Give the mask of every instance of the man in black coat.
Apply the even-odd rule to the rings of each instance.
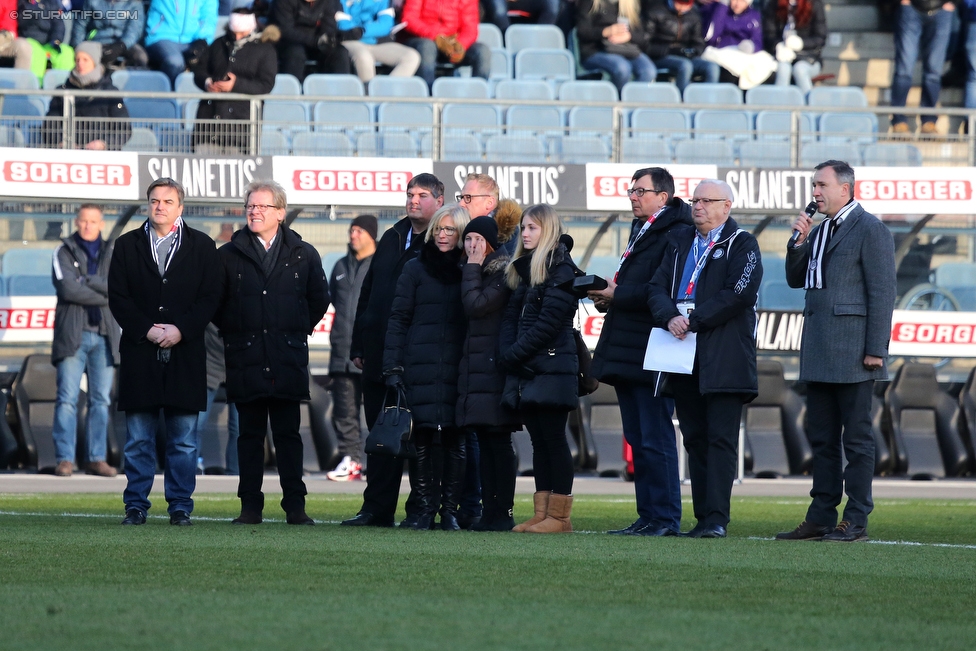
[[[647,38],[646,53],[658,68],[667,68],[675,80],[676,87],[682,92],[691,81],[693,75],[701,75],[704,82],[711,83],[719,82],[720,67],[715,63],[700,58],[706,46],[703,35],[701,16],[693,0],[667,0],[663,2],[654,3],[647,13],[644,22]]]
[[[190,525],[198,455],[195,440],[197,415],[207,407],[205,331],[220,298],[220,264],[212,238],[187,226],[182,220],[184,189],[173,179],[159,178],[148,186],[149,218],[142,227],[118,237],[109,271],[109,306],[121,329],[118,408],[126,413],[127,438],[124,450],[125,471],[128,482],[123,497],[126,509],[125,525],[145,524],[156,465],[155,437],[162,409],[166,434],[165,491],[171,525]]]
[[[681,508],[676,439],[672,419],[675,404],[671,398],[660,396],[658,390],[660,374],[643,370],[642,363],[649,334],[654,322],[647,304],[647,285],[660,265],[667,246],[667,234],[680,225],[692,226],[691,209],[682,199],[674,197],[674,179],[664,167],[637,169],[632,178],[633,187],[628,191],[634,216],[630,238],[614,278],[608,280],[608,288],[589,293],[599,310],[608,310],[594,356],[591,372],[599,381],[615,386],[625,439],[633,449],[635,487],[638,519],[628,527],[609,533],[657,536],[675,535],[680,532]]]
[[[287,207],[285,190],[275,182],[256,181],[250,184],[244,194],[247,227],[239,231],[218,252],[222,264],[223,296],[214,319],[224,340],[227,372],[226,388],[228,401],[234,403],[239,413],[240,432],[238,442],[240,516],[233,523],[251,525],[261,523],[264,504],[263,483],[265,437],[270,420],[283,496],[281,504],[290,525],[311,525],[315,522],[305,514],[306,487],[303,481],[303,445],[300,433],[300,401],[310,399],[307,338],[326,312],[329,302],[328,284],[318,252],[283,223]]]
[[[353,363],[363,370],[363,399],[367,425],[371,430],[383,406],[386,390],[383,374],[383,358],[385,339],[397,282],[404,265],[418,255],[423,245],[425,231],[432,216],[444,203],[444,184],[432,174],[424,173],[412,178],[407,187],[406,216],[385,232],[379,242],[360,294],[350,353]],[[403,460],[397,457],[367,455],[367,486],[364,492],[364,503],[356,516],[341,523],[348,526],[392,526],[403,469]],[[407,510],[412,510],[408,499]]]
[[[340,0],[275,0],[273,7],[272,23],[278,25],[282,34],[279,45],[279,72],[292,75],[303,81],[306,59],[317,60],[316,73],[351,74],[351,63],[348,50],[342,46],[335,15],[342,10]]]
[[[743,231],[729,215],[733,201],[732,189],[722,180],[704,180],[695,188],[692,209],[695,227],[678,227],[669,236],[669,247],[651,283],[649,305],[657,323],[666,325],[672,336],[683,340],[692,332],[696,337],[694,368],[690,375],[670,373],[668,379],[674,396],[675,407],[688,456],[694,512],[697,522],[687,537],[724,538],[730,517],[730,498],[737,467],[737,452],[742,406],[756,397],[758,390],[755,335],[756,323],[755,308],[763,272],[758,243],[750,233]]]

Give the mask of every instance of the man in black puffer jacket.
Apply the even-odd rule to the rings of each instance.
[[[658,68],[667,68],[675,80],[676,85],[682,93],[691,80],[693,75],[701,75],[704,82],[713,83],[718,82],[720,73],[719,65],[700,58],[706,46],[703,36],[701,17],[692,0],[668,0],[656,3],[645,14],[644,22],[647,41],[645,52]]]
[[[281,39],[279,46],[279,72],[296,76],[300,81],[304,79],[305,60],[312,59],[317,60],[316,73],[351,74],[351,63],[348,50],[341,45],[341,35],[337,27],[336,13],[342,11],[340,0],[275,0],[273,7],[272,22],[280,27]]]
[[[221,303],[213,320],[221,332],[225,346],[227,398],[239,411],[240,435],[238,442],[241,512],[234,524],[259,524],[262,519],[265,434],[270,420],[283,496],[281,503],[289,524],[315,524],[305,513],[305,486],[303,480],[303,446],[300,434],[300,401],[310,399],[307,338],[329,307],[328,283],[317,251],[283,223],[286,207],[285,191],[275,182],[253,182],[244,193],[248,226],[235,233],[231,241],[219,249],[223,272],[223,291]]]
[[[667,246],[667,235],[680,225],[692,226],[691,207],[681,199],[674,196],[674,179],[666,169],[656,167],[640,169],[632,177],[633,188],[628,192],[635,218],[632,226],[630,239],[614,278],[609,280],[607,289],[589,294],[598,308],[608,310],[594,355],[591,372],[594,377],[615,387],[624,434],[633,451],[635,488],[638,518],[631,526],[609,533],[660,536],[674,535],[680,531],[681,506],[676,441],[672,418],[674,407],[673,399],[658,395],[660,374],[643,370],[643,360],[649,334],[655,321],[647,305],[647,285],[660,265]]]

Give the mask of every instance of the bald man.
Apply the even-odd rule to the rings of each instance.
[[[697,338],[694,368],[691,375],[671,374],[669,380],[688,458],[696,526],[685,536],[699,538],[725,538],[730,517],[730,495],[736,473],[739,426],[743,405],[756,397],[758,390],[755,337],[757,296],[762,277],[762,266],[758,242],[751,234],[740,229],[730,215],[733,199],[732,189],[722,180],[705,180],[696,187],[691,204],[694,227],[684,226],[671,230],[671,243],[651,283],[648,302],[656,322],[680,340],[694,332]]]

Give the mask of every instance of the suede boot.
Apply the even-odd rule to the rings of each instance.
[[[527,528],[525,532],[534,533],[567,533],[572,532],[572,527],[570,519],[573,498],[572,495],[564,495],[552,493],[549,499],[546,518],[542,521],[534,525]]]
[[[537,491],[533,496],[534,512],[534,516],[527,521],[514,527],[511,531],[515,532],[524,532],[530,527],[541,522],[546,518],[551,492],[545,491]]]

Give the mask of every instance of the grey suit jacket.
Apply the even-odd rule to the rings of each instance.
[[[824,288],[806,290],[799,380],[811,382],[850,383],[887,378],[886,364],[876,371],[869,371],[862,366],[866,354],[887,359],[896,288],[893,238],[886,226],[876,217],[858,206],[846,217],[833,236],[824,255]],[[810,254],[811,244],[825,220],[809,234],[803,245],[793,248],[787,246],[786,265],[787,281],[792,288],[803,288]]]

